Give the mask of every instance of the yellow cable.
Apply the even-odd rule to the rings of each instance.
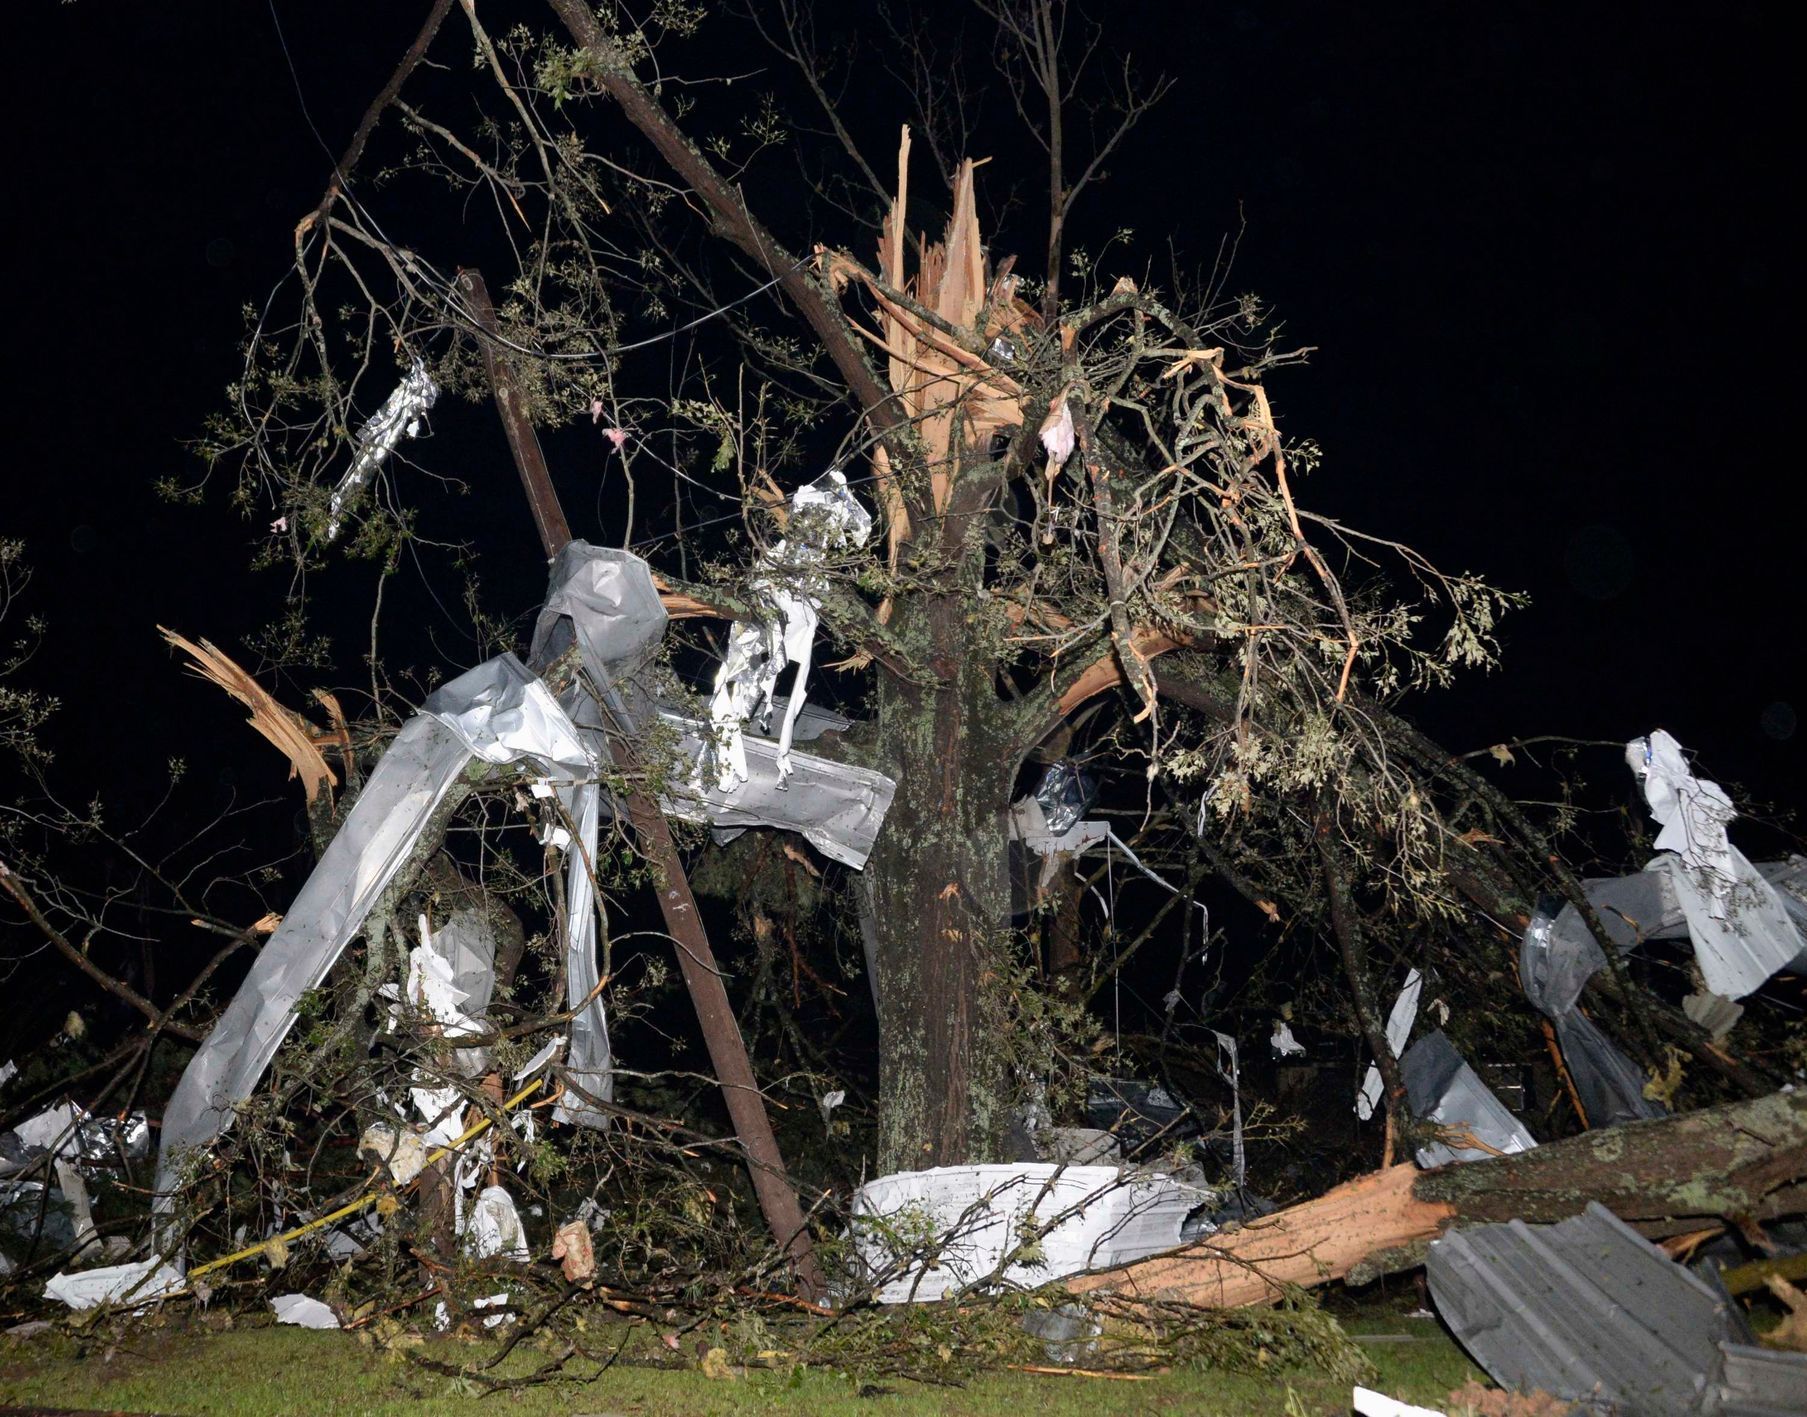
[[[368,1207],[380,1197],[375,1193],[370,1193],[288,1232],[190,1269],[187,1276],[191,1279],[265,1252],[273,1244],[284,1244]],[[476,1137],[492,1125],[491,1119],[485,1116],[453,1142],[437,1149],[428,1156],[426,1164],[430,1166]],[[545,1084],[542,1077],[537,1078],[501,1106],[504,1111],[516,1106]]]

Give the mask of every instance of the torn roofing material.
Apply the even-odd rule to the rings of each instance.
[[[561,700],[512,654],[504,654],[458,677],[431,696],[392,741],[301,891],[221,1018],[190,1062],[165,1112],[157,1179],[159,1210],[169,1210],[185,1157],[212,1143],[229,1127],[239,1103],[251,1093],[294,1023],[297,1002],[320,984],[414,851],[442,802],[471,762],[532,764],[575,835],[566,854],[566,987],[573,1015],[558,1120],[600,1127],[612,1094],[612,1060],[596,955],[597,904],[592,873],[602,802],[596,771],[603,745],[592,696],[576,684]],[[626,717],[620,685],[650,658],[665,630],[666,615],[646,563],[630,553],[573,541],[555,559],[546,604],[536,624],[531,657],[541,670],[574,644],[593,689]],[[749,739],[749,752],[761,771],[738,791],[665,802],[671,815],[727,826],[774,825],[801,831],[827,855],[855,866],[864,865],[895,788],[883,775],[798,753],[788,789],[779,780],[776,746]]]
[[[1538,1143],[1473,1070],[1440,1029],[1420,1038],[1401,1057],[1401,1069],[1413,1115],[1447,1130],[1448,1138],[1417,1148],[1416,1159],[1425,1168],[1525,1151]],[[1474,1145],[1459,1144],[1463,1138],[1472,1138]]]
[[[1643,1096],[1644,1076],[1609,1038],[1577,1005],[1582,989],[1594,973],[1606,966],[1605,956],[1571,905],[1557,910],[1540,905],[1526,929],[1520,945],[1520,977],[1527,999],[1552,1021],[1567,1069],[1591,1127],[1607,1127],[1626,1122],[1653,1119],[1667,1114],[1661,1104]],[[1656,887],[1648,872],[1616,882],[1588,883],[1589,898],[1598,883],[1646,892]],[[1603,907],[1598,911],[1603,922],[1621,918]]]
[[[1660,729],[1627,745],[1627,762],[1643,787],[1652,817],[1663,826],[1654,844],[1665,855],[1652,865],[1668,870],[1704,979],[1712,992],[1733,1001],[1749,995],[1802,952],[1803,942],[1775,888],[1727,838],[1727,825],[1738,814],[1720,785],[1693,776],[1677,740]]]
[[[660,807],[675,819],[731,830],[766,826],[799,832],[825,856],[856,869],[862,869],[873,848],[895,791],[895,782],[883,773],[793,750],[788,753],[789,778],[780,771],[781,746],[771,740],[742,735],[741,745],[748,776],[728,791],[710,780],[669,782]],[[703,751],[705,726],[674,713],[661,712],[660,719],[681,735],[677,753],[693,757]]]
[[[473,758],[500,764],[526,760],[548,775],[567,780],[594,777],[594,767],[577,731],[542,682],[509,653],[467,672],[433,694],[393,740],[273,937],[264,946],[239,990],[187,1067],[165,1111],[157,1183],[160,1207],[168,1209],[185,1156],[211,1143],[230,1126],[237,1103],[248,1097],[294,1023],[299,998],[320,985],[418,843],[434,812]],[[569,920],[574,948],[584,939],[594,952],[594,922],[586,890],[582,902],[587,920]]]
[[[1669,1257],[1596,1202],[1583,1214],[1552,1225],[1531,1226],[1519,1221],[1455,1230],[1431,1244],[1426,1264],[1430,1288],[1439,1312],[1467,1351],[1504,1387],[1540,1391],[1630,1417],[1683,1417],[1724,1412],[1722,1386],[1727,1374],[1724,1345],[1746,1345],[1752,1340],[1733,1301]],[[1807,1358],[1797,1358],[1801,1382],[1796,1391],[1807,1391]]]

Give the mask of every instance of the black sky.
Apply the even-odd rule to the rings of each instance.
[[[1547,731],[1618,740],[1665,725],[1719,778],[1787,803],[1807,796],[1797,575],[1803,522],[1796,493],[1800,286],[1787,194],[1798,184],[1792,51],[1773,8],[1121,5],[1099,8],[1146,66],[1182,80],[1093,198],[1096,223],[1134,227],[1143,249],[1207,265],[1227,235],[1238,244],[1231,288],[1259,290],[1317,356],[1272,383],[1286,430],[1318,439],[1329,457],[1301,494],[1315,506],[1534,597],[1506,626],[1504,672],[1464,683],[1418,714],[1455,749]],[[154,637],[158,621],[231,645],[270,612],[244,568],[259,528],[224,511],[166,507],[151,494],[233,375],[241,303],[261,300],[283,269],[295,220],[318,199],[331,163],[308,126],[264,0],[196,0],[165,6],[35,0],[16,33],[11,106],[15,429],[0,534],[26,536],[39,572],[32,596],[57,633],[32,675],[70,701],[71,772],[103,775],[135,757],[202,756],[195,734],[242,735],[234,711],[183,679]],[[335,152],[411,35],[425,4],[278,1],[308,111]],[[693,62],[745,71],[747,51],[713,55],[703,43]],[[859,120],[884,133],[906,115],[859,111]],[[485,5],[491,27],[538,10]]]

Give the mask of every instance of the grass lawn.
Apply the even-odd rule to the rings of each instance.
[[[167,1414],[421,1414],[559,1414],[674,1414],[722,1414],[783,1409],[830,1415],[1008,1414],[1012,1417],[1063,1417],[1117,1412],[1290,1417],[1349,1412],[1349,1385],[1311,1371],[1280,1371],[1258,1376],[1180,1370],[1137,1382],[1008,1372],[985,1376],[964,1387],[927,1386],[897,1379],[870,1381],[826,1371],[733,1370],[731,1376],[711,1378],[691,1367],[664,1369],[622,1365],[572,1381],[480,1396],[457,1380],[441,1376],[340,1333],[247,1325],[223,1333],[144,1328],[115,1339],[97,1333],[82,1341],[57,1332],[26,1340],[0,1340],[0,1405]],[[1352,1318],[1346,1325],[1379,1370],[1378,1389],[1405,1400],[1439,1407],[1448,1393],[1479,1374],[1433,1320],[1381,1314]],[[436,1339],[413,1351],[456,1365],[484,1357],[481,1346]],[[544,1355],[529,1352],[503,1371],[529,1371]]]

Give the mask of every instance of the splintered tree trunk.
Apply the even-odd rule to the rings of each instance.
[[[1597,1202],[1653,1240],[1727,1225],[1746,1227],[1807,1209],[1807,1096],[1778,1093],[1767,1097],[1584,1134],[1522,1153],[1422,1172],[1410,1162],[1363,1176],[1319,1197],[1210,1237],[1194,1247],[1067,1281],[1075,1293],[1107,1288],[1128,1296],[1220,1307],[1275,1302],[1290,1285],[1309,1286],[1346,1277],[1357,1284],[1422,1263],[1427,1244],[1451,1227],[1514,1220],[1538,1224],[1562,1220]]]
[[[1006,810],[1020,752],[1001,730],[1002,709],[993,692],[989,663],[959,652],[962,605],[952,595],[925,606],[912,629],[932,635],[942,682],[924,685],[888,676],[881,681],[878,723],[885,768],[898,784],[872,864],[876,902],[880,1075],[879,1162],[885,1173],[992,1159],[1008,1106],[999,967],[1009,957]]]

